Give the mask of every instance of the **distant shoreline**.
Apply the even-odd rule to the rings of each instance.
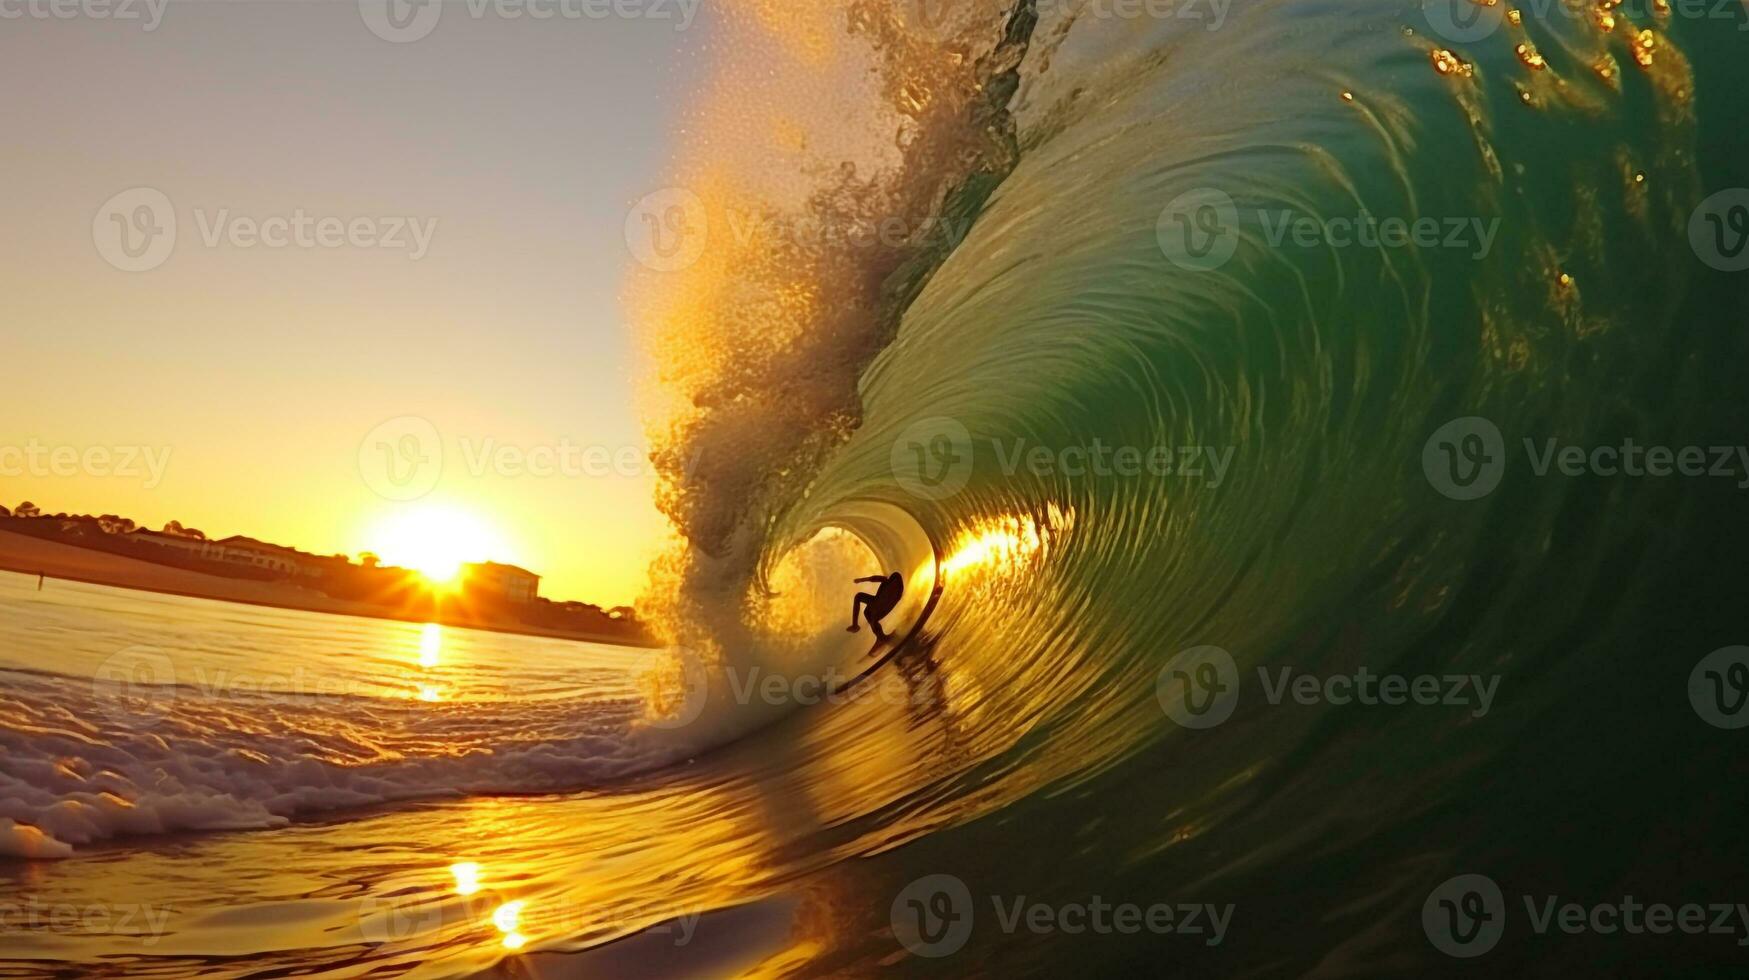
[[[607,645],[644,650],[661,648],[657,645],[638,642],[622,636],[547,629],[536,626],[455,616],[418,616],[402,614],[380,606],[334,598],[297,587],[268,582],[229,579],[133,559],[0,530],[0,572],[60,581],[268,608],[420,624],[432,622],[447,626],[497,633]]]

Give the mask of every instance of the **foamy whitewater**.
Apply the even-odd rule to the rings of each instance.
[[[41,891],[74,902],[116,886],[177,912],[155,946],[31,934],[30,955],[100,974],[239,976],[323,971],[469,976],[519,949],[572,952],[606,975],[856,975],[921,964],[893,938],[892,897],[922,875],[953,874],[979,895],[1233,902],[1241,914],[1220,948],[1146,935],[1087,943],[981,927],[940,970],[1059,974],[1167,963],[1191,976],[1427,974],[1443,965],[1420,930],[1428,890],[1459,872],[1491,872],[1522,892],[1682,896],[1742,862],[1724,786],[1741,749],[1698,719],[1684,687],[1697,661],[1741,634],[1742,494],[1733,481],[1541,476],[1518,454],[1484,500],[1442,492],[1429,438],[1454,419],[1487,418],[1505,444],[1714,446],[1743,442],[1745,287],[1723,267],[1730,225],[1708,226],[1701,203],[1749,181],[1746,11],[1734,1],[1705,16],[1659,3],[1475,5],[1466,0],[1235,0],[1196,17],[1126,18],[1097,3],[743,2],[721,8],[714,76],[689,117],[653,223],[683,235],[682,260],[635,267],[627,295],[650,359],[646,411],[676,548],[656,567],[648,598],[674,646],[662,654],[252,610],[0,578],[0,849],[30,859]],[[1487,711],[1272,704],[1252,685],[1217,729],[1177,726],[1162,669],[1182,650],[1229,650],[1239,675],[1379,673],[1497,678]],[[852,579],[895,569],[906,575],[905,646],[867,695],[823,703],[793,682],[858,672],[870,639],[844,632]],[[1648,973],[1662,954],[1534,942],[1518,929],[1501,953],[1522,973],[1588,961]],[[478,864],[496,901],[525,903],[516,943],[459,897],[453,862]],[[1329,233],[1391,219],[1435,222],[1440,241],[1338,241]],[[651,958],[650,929],[695,913],[707,940]],[[1170,467],[1123,471],[1111,447],[1166,448]],[[1738,962],[1724,945],[1684,962]]]
[[[367,621],[306,617],[296,622],[309,639],[263,649],[268,624],[282,622],[285,614],[248,608],[229,612],[221,630],[202,622],[225,607],[162,596],[133,601],[164,619],[130,637],[127,626],[143,617],[139,608],[120,618],[104,606],[129,600],[94,587],[63,584],[36,595],[34,579],[5,576],[7,692],[1,704],[0,848],[17,857],[67,857],[74,847],[122,835],[283,826],[290,818],[405,800],[477,792],[541,792],[580,787],[673,756],[629,736],[642,704],[635,690],[603,691],[604,681],[625,673],[602,668],[633,653],[473,633]],[[40,661],[43,635],[54,637],[56,671],[26,666]],[[188,647],[165,643],[165,635],[198,638]],[[558,661],[555,648],[576,659]]]

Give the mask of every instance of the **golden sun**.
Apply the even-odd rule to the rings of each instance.
[[[475,514],[447,505],[423,505],[392,513],[377,523],[365,537],[367,548],[385,564],[417,570],[436,585],[454,585],[464,563],[492,560],[514,561],[502,536]]]

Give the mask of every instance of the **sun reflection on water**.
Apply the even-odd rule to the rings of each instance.
[[[438,666],[443,640],[443,627],[435,622],[423,625],[420,642],[420,654],[419,665],[423,668],[429,669]]]
[[[941,567],[945,577],[961,572],[980,575],[1013,570],[1031,559],[1047,546],[1052,537],[1065,531],[1073,524],[1073,513],[1053,505],[1049,506],[1042,518],[1026,515],[1006,515],[981,521],[962,533]]]
[[[480,864],[472,862],[460,862],[453,865],[449,869],[456,882],[455,889],[456,893],[463,896],[468,896],[477,893],[480,888],[479,880]]]
[[[526,938],[518,931],[521,914],[527,903],[521,899],[504,903],[495,910],[492,916],[493,925],[503,934],[502,943],[508,949],[520,949],[526,942]]]

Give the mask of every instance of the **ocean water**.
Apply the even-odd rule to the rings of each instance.
[[[661,500],[689,544],[657,576],[676,650],[659,654],[224,606],[0,580],[0,797],[7,896],[37,919],[8,918],[1,972],[183,976],[738,975],[1414,975],[1476,973],[1712,976],[1744,964],[1745,936],[1537,932],[1521,901],[1749,902],[1741,830],[1741,685],[1746,491],[1745,274],[1731,271],[1749,215],[1745,84],[1749,39],[1743,5],[1530,5],[1473,23],[1464,3],[1238,2],[1191,16],[1129,18],[1102,4],[898,5],[854,1],[797,8],[736,4],[718,78],[675,172],[708,225],[742,207],[818,224],[899,215],[914,234],[878,245],[772,231],[636,277],[632,290],[659,369],[658,461],[671,469]],[[902,651],[866,685],[831,695],[867,662],[868,635],[844,633],[851,578],[897,568],[908,576]],[[1623,446],[1703,452],[1709,474],[1656,476],[1538,466],[1548,448]],[[1504,894],[1502,935],[1453,957],[1439,917],[1469,907],[1447,882],[1481,874]],[[1212,909],[1198,929],[1093,929],[1062,911],[1100,905]],[[1427,703],[1359,703],[1350,695],[1361,673],[1436,686]],[[1365,243],[1356,228],[1434,220],[1439,242]],[[47,911],[137,906],[128,928]]]

